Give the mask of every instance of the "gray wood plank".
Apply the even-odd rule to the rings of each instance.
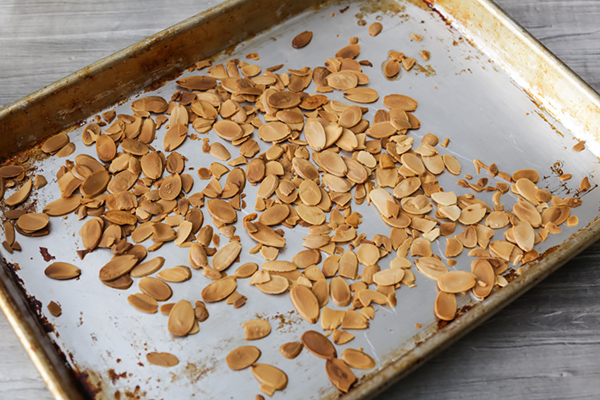
[[[493,318],[384,393],[378,398],[461,399],[492,399],[515,398],[540,399],[598,399],[600,376],[600,302],[600,242],[591,247]],[[219,2],[215,0],[179,0],[172,2],[157,0],[106,0],[102,2],[73,1],[67,2],[0,0],[0,108],[87,65]],[[496,0],[497,4],[528,30],[593,87],[600,91],[600,24],[600,0]],[[51,396],[4,317],[0,318],[0,399],[30,399],[51,400]]]

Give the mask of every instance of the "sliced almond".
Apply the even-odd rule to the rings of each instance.
[[[465,292],[470,289],[474,287],[476,283],[476,276],[470,272],[462,271],[450,271],[440,275],[437,280],[439,288],[443,291],[449,293],[458,293]]]
[[[258,363],[254,363],[251,367],[252,372],[255,378],[262,384],[261,387],[265,386],[268,388],[272,388],[278,390],[282,390],[286,388],[288,380],[287,375],[281,370],[271,365]],[[271,390],[267,390],[268,392],[272,392]]]
[[[339,359],[335,358],[331,358],[326,360],[326,368],[327,376],[331,381],[338,389],[344,393],[348,393],[352,385],[358,380],[352,371],[345,362]]]
[[[81,270],[75,266],[69,263],[63,262],[55,262],[50,265],[44,271],[45,275],[53,279],[60,280],[65,280],[72,279],[77,277],[81,274]]]
[[[330,283],[330,297],[334,304],[340,307],[345,307],[349,305],[352,299],[350,289],[347,283],[343,278],[339,277],[334,277]]]
[[[235,277],[226,277],[215,281],[211,283],[203,289],[201,294],[202,298],[205,302],[215,302],[223,300],[236,290],[237,285]]]
[[[261,355],[261,351],[257,347],[253,346],[240,346],[228,353],[226,357],[226,362],[230,369],[235,370],[241,370],[246,368],[250,366],[256,362]]]
[[[246,322],[242,324],[244,328],[245,336],[245,340],[256,340],[261,339],[269,335],[271,331],[270,323],[266,320],[260,319],[255,319]]]
[[[158,309],[157,301],[153,298],[145,294],[139,293],[134,293],[136,294],[129,295],[127,299],[129,303],[139,310],[148,313],[156,313]]]
[[[157,273],[157,277],[167,282],[178,283],[186,281],[191,278],[191,270],[186,266],[175,266],[175,267],[167,269],[162,270]]]
[[[105,281],[112,281],[124,275],[129,273],[137,263],[138,259],[132,255],[123,255],[119,256],[116,256],[110,261],[101,268],[99,272],[99,276],[100,280]]]
[[[156,257],[152,259],[140,264],[136,265],[130,272],[130,276],[135,278],[147,276],[152,274],[160,269],[164,264],[165,259],[162,257]]]
[[[159,279],[151,277],[143,277],[138,284],[141,291],[145,294],[150,296],[158,301],[165,301],[169,300],[172,295],[172,290],[168,284]]]
[[[434,310],[437,317],[442,320],[449,321],[453,320],[455,318],[457,310],[457,305],[456,298],[455,294],[440,291],[436,297]]]
[[[290,291],[290,295],[293,305],[301,316],[308,322],[312,324],[316,323],[318,321],[320,312],[319,302],[314,294],[312,290],[302,285],[296,285]]]
[[[192,329],[196,320],[194,310],[191,304],[185,300],[179,300],[171,310],[169,314],[168,325],[168,329],[171,334],[182,337],[187,335]]]
[[[177,357],[170,353],[164,352],[151,352],[146,354],[146,358],[149,363],[155,365],[165,367],[170,367],[178,365],[179,361]]]
[[[7,206],[13,207],[23,202],[28,198],[32,188],[33,183],[31,179],[28,179],[21,187],[10,196],[3,201]]]
[[[370,356],[366,354],[362,351],[349,348],[346,348],[343,352],[340,358],[345,362],[352,368],[365,370],[374,368],[376,364],[374,360]]]
[[[242,246],[239,242],[233,241],[228,244],[224,246],[215,253],[212,260],[212,267],[218,271],[223,271],[229,267],[236,259],[241,252]]]
[[[316,331],[310,330],[303,333],[301,337],[301,340],[305,348],[315,355],[321,358],[328,359],[337,357],[337,353],[335,347],[327,337]]]
[[[420,272],[424,275],[429,278],[437,281],[440,276],[449,271],[443,262],[433,257],[423,257],[415,259],[415,264]]]

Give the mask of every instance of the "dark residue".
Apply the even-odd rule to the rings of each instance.
[[[110,368],[108,371],[109,378],[113,384],[115,384],[117,380],[121,379],[122,378],[126,378],[127,376],[127,372],[117,373],[116,373],[114,369]]]
[[[51,255],[48,251],[48,249],[44,247],[39,247],[40,253],[45,261],[48,262],[55,260],[55,257]]]

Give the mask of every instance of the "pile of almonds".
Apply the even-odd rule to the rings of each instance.
[[[284,65],[267,68],[236,59],[212,66],[209,60],[197,63],[197,71],[209,67],[206,74],[187,76],[176,81],[180,89],[169,100],[152,95],[133,100],[131,116],[108,110],[83,129],[82,140],[86,146],[94,146],[97,157],[81,154],[68,161],[55,173],[61,197],[46,205],[41,214],[19,210],[33,188],[46,184],[42,176],[33,177],[17,162],[0,167],[0,190],[20,185],[3,203],[12,209],[6,212],[4,247],[10,252],[20,249],[13,230],[28,237],[49,234],[50,218],[74,213],[82,221],[80,258],[99,249],[110,249],[114,257],[99,269],[99,280],[110,288],[125,290],[137,282],[139,292],[127,296],[130,304],[143,312],[168,314],[167,330],[179,338],[199,332],[199,324],[209,318],[207,304],[224,301],[239,309],[248,299],[236,291],[241,280],[269,295],[288,294],[295,311],[310,324],[320,324],[327,335],[309,329],[298,341],[284,344],[280,350],[285,358],[295,358],[303,348],[325,361],[327,376],[340,391],[347,392],[357,379],[351,369],[374,369],[375,361],[360,349],[346,349],[338,359],[336,346],[350,342],[355,336],[349,331],[367,329],[379,307],[396,307],[396,289],[416,286],[413,262],[420,274],[436,281],[440,291],[432,308],[439,319],[449,321],[457,316],[457,297],[470,292],[479,300],[489,296],[495,286],[508,284],[502,274],[512,265],[534,261],[539,255],[533,246],[560,232],[560,224],[577,225],[577,218],[569,213],[582,202],[575,198],[560,199],[537,185],[540,176],[531,169],[508,174],[475,159],[476,171],[490,174],[473,184],[469,175],[457,182],[464,194],[441,188],[437,176],[444,173],[460,176],[462,166],[452,154],[441,154],[450,141],[427,133],[418,144],[409,131],[420,129],[415,99],[397,93],[383,96],[384,109],[373,110],[362,105],[376,102],[380,97],[363,71],[369,60],[356,61],[361,49],[355,38],[322,65],[278,72]],[[269,395],[287,386],[287,374],[272,365],[257,362],[261,353],[256,346],[242,346],[231,351],[225,360],[233,371],[250,367],[263,392]],[[197,169],[198,178],[207,182],[203,190],[192,193],[195,181],[185,164],[190,156],[176,151],[182,144],[211,132],[201,143],[188,143],[216,160],[207,168]],[[197,270],[212,281],[201,290],[202,301],[196,298],[167,304],[173,293],[172,284],[190,280]],[[369,237],[360,231],[363,216],[352,209],[352,204],[372,203],[391,230]],[[145,260],[148,254],[170,242],[189,250],[189,264],[162,269],[166,261],[162,256]],[[76,150],[66,134],[57,134],[42,144],[42,152],[64,157]],[[303,239],[304,250],[290,257],[284,253],[287,232],[299,225],[309,232]],[[72,264],[57,261],[44,270],[53,279],[72,279],[82,272]],[[262,339],[272,331],[268,321],[254,320],[244,324],[246,340]],[[390,77],[402,64],[408,71],[416,61],[393,51],[384,73]],[[247,184],[258,186],[254,210],[238,222],[238,212],[247,208],[244,191]],[[149,363],[165,366],[177,365],[177,356],[154,351],[146,356]],[[473,259],[469,272],[452,268],[465,248]],[[300,50],[313,40],[312,32],[302,32],[291,44]],[[500,197],[510,191],[520,199],[511,209],[505,209]],[[243,254],[260,254],[266,262],[238,264]],[[445,260],[432,251],[432,243],[445,237]],[[242,248],[239,235],[247,235],[257,244],[250,249]],[[493,205],[475,197],[478,192],[493,192]],[[161,151],[155,137],[162,125],[166,125]],[[342,92],[346,102],[328,98],[324,93]],[[232,156],[223,142],[237,147],[240,156]],[[368,32],[375,37],[383,27],[375,25]],[[591,187],[586,178],[579,188],[583,192]],[[258,141],[271,147],[262,154]],[[304,92],[313,83],[316,94]],[[504,238],[493,238],[500,228]],[[246,59],[259,60],[254,52]],[[393,253],[390,263],[382,260]]]

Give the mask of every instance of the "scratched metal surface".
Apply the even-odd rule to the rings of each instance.
[[[576,143],[570,130],[539,109],[505,72],[434,13],[411,4],[382,2],[377,6],[355,1],[345,13],[339,12],[347,4],[339,3],[303,14],[217,58],[216,63],[255,51],[262,57],[256,64],[264,68],[283,62],[288,69],[321,65],[347,42],[348,36],[358,36],[362,47],[360,59],[369,59],[375,66],[365,71],[380,94],[403,93],[420,101],[416,114],[422,123],[422,129],[408,133],[417,141],[428,132],[451,139],[450,146],[440,152],[456,155],[463,167],[462,174],[476,175],[472,160],[477,157],[487,163],[496,162],[501,170],[509,172],[523,168],[535,168],[543,177],[538,186],[545,187],[560,196],[574,195],[581,179],[587,175],[594,184],[598,157],[587,150],[578,154],[570,149]],[[81,247],[78,231],[82,223],[71,217],[51,220],[52,236],[33,239],[18,238],[26,251],[10,255],[3,253],[7,260],[20,266],[18,274],[27,290],[45,305],[52,300],[62,304],[63,314],[60,318],[45,315],[55,326],[52,338],[68,357],[74,369],[97,375],[102,384],[96,398],[114,398],[115,391],[132,392],[139,386],[139,394],[147,398],[245,398],[258,391],[258,385],[249,371],[235,372],[225,367],[224,356],[228,351],[244,343],[241,323],[258,315],[269,319],[274,329],[269,337],[255,343],[263,352],[260,361],[277,365],[289,374],[290,382],[285,392],[275,394],[275,398],[329,398],[338,396],[324,373],[324,362],[304,351],[296,360],[283,359],[278,353],[278,345],[296,339],[307,329],[321,329],[300,320],[287,296],[268,296],[240,281],[238,291],[248,297],[247,305],[237,311],[224,304],[209,304],[210,319],[200,325],[200,333],[183,339],[171,337],[166,328],[166,315],[144,315],[128,305],[126,296],[137,291],[136,283],[128,291],[116,291],[101,284],[96,276],[99,268],[110,259],[109,251],[96,251],[80,262],[74,252]],[[417,273],[417,288],[397,291],[398,304],[395,309],[379,308],[369,330],[358,332],[355,340],[337,350],[362,347],[377,360],[379,368],[414,347],[415,343],[434,333],[437,326],[432,310],[436,284]],[[598,191],[593,190],[583,195],[584,204],[573,212],[581,219],[578,228],[563,228],[562,235],[555,235],[538,248],[540,252],[558,244],[597,217]],[[47,263],[37,250],[44,246],[57,260],[75,263],[83,270],[80,280],[69,282],[51,281],[42,274]],[[391,49],[416,57],[419,65],[410,72],[401,71],[400,78],[388,81],[383,78],[381,67]],[[35,168],[49,179],[51,184],[36,193],[37,208],[58,197],[58,191],[51,179],[63,161],[52,158],[35,163]],[[187,283],[173,284],[174,296],[170,301],[200,299],[200,291],[209,281],[196,271]],[[194,167],[192,173],[216,160],[200,152],[201,142],[188,140],[178,151],[188,157],[187,167]],[[353,207],[364,215],[362,229],[369,238],[378,233],[389,234],[390,228],[383,224],[372,206]],[[167,370],[147,364],[145,354],[150,351],[167,351],[179,356],[180,364]],[[167,260],[166,267],[187,263],[187,250],[168,244],[148,257],[163,255]],[[289,259],[302,248],[300,239],[307,231],[300,227],[292,231],[285,229],[288,244],[280,259]],[[316,34],[310,45],[299,52],[289,46],[292,36],[307,28]],[[457,178],[446,173],[439,177],[441,186],[461,194],[467,192],[455,184]],[[239,263],[262,260],[245,252],[254,244],[242,233],[243,256]],[[367,35],[367,26],[376,19],[384,25],[384,31],[374,39]],[[78,153],[94,154],[93,148],[86,148],[80,141],[80,130],[70,134]],[[252,212],[256,188],[247,184],[248,207],[237,218]],[[176,88],[172,82],[155,92],[168,98]],[[421,49],[428,49],[433,57],[426,64],[417,56]],[[456,268],[469,270],[469,257],[461,256]],[[508,194],[502,197],[508,209],[517,198]],[[560,171],[574,175],[570,181],[559,182]],[[381,100],[370,106],[369,119],[382,105]],[[192,193],[202,190],[205,183],[196,178]],[[411,39],[410,32],[424,36],[421,43]],[[116,112],[129,113],[128,104],[122,104]],[[159,132],[156,144],[160,150],[164,128]],[[443,255],[443,240],[438,242],[437,254]],[[463,295],[461,305],[476,301]],[[224,142],[234,157],[238,150]],[[388,256],[379,264],[384,268],[392,257]],[[329,98],[343,100],[339,92]],[[491,195],[477,195],[491,202]],[[499,231],[494,239],[503,237]]]

